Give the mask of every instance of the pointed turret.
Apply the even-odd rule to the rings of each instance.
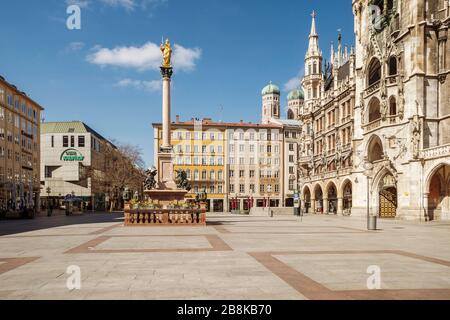
[[[315,11],[310,15],[312,16],[312,20],[311,31],[309,37],[309,44],[307,56],[311,57],[312,56],[317,56],[321,55],[318,42],[318,36],[316,28],[316,21],[315,19],[317,15]]]
[[[308,50],[306,54],[305,61],[305,76],[302,81],[302,85],[305,91],[305,101],[311,103],[315,100],[320,99],[322,92],[322,84],[324,76],[323,61],[322,53],[319,47],[319,38],[316,27],[316,17],[317,15],[315,11],[311,15],[312,19],[311,30],[309,37],[309,45]]]

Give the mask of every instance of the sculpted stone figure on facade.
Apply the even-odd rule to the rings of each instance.
[[[411,121],[411,125],[412,139],[411,138],[412,146],[412,155],[414,159],[418,159],[420,154],[420,150],[421,130],[421,126],[420,122],[419,117],[418,115],[415,115]]]
[[[360,108],[361,116],[361,123],[364,124],[366,123],[365,112],[364,95],[364,94],[362,91],[360,94],[360,102],[361,110]]]
[[[405,102],[404,95],[404,74],[402,70],[399,74],[398,79],[398,110],[397,112],[401,120],[404,116],[404,106]]]
[[[380,111],[382,119],[385,120],[388,112],[388,108],[387,104],[386,99],[382,99],[380,105]]]

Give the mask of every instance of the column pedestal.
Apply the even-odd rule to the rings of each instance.
[[[159,184],[158,189],[167,190],[176,190],[177,188],[174,179],[173,158],[171,153],[158,153],[158,182]]]

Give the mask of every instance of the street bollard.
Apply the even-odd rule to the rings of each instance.
[[[368,230],[372,231],[376,231],[377,229],[377,216],[371,216],[370,215],[369,220]]]

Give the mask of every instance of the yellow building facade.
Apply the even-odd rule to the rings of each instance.
[[[183,122],[177,121],[171,125],[171,143],[173,147],[173,156],[174,170],[184,170],[187,174],[193,188],[188,195],[188,198],[194,199],[197,192],[206,190],[208,197],[208,211],[213,212],[223,212],[227,203],[227,177],[225,164],[226,146],[226,126],[208,120],[198,121],[193,120],[189,122]],[[155,160],[162,144],[162,128],[160,124],[154,124],[154,148]]]

